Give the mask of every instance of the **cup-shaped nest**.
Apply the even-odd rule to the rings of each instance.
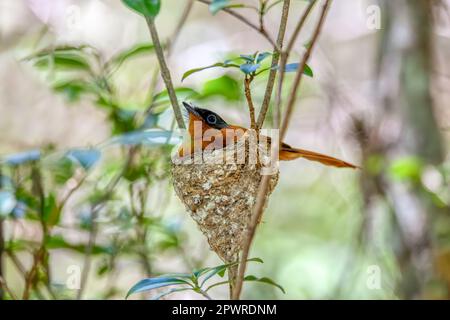
[[[270,174],[269,192],[264,200],[266,206],[268,198],[278,181],[278,168],[264,166],[263,163],[270,163],[270,150],[268,151],[259,144],[256,153],[258,161],[254,161],[255,157],[251,157],[252,151],[249,142],[249,135],[245,134],[239,141],[222,149],[197,153],[188,157],[181,158],[175,155],[173,159],[172,171],[174,188],[178,196],[184,204],[187,210],[207,239],[211,249],[225,262],[232,262],[237,261],[244,242],[256,200],[261,179],[264,174]]]

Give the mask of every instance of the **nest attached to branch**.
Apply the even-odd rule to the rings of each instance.
[[[262,146],[258,144],[259,159],[257,163],[249,161],[249,135],[245,134],[239,141],[222,149],[196,154],[192,157],[182,158],[175,155],[172,162],[173,185],[177,195],[185,205],[187,210],[207,239],[211,249],[225,262],[231,262],[238,261],[240,252],[244,243],[256,200],[263,171],[269,169],[260,163],[270,163],[270,154]],[[269,187],[264,206],[266,206],[268,198],[278,181],[278,168],[272,171]],[[200,157],[201,163],[195,160],[196,155]]]

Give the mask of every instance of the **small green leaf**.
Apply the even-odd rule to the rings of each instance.
[[[200,275],[205,275],[205,276],[200,286],[201,288],[206,282],[208,280],[216,274],[222,277],[227,269],[228,268],[239,264],[239,262],[235,262],[231,263],[225,264],[210,268],[206,268],[202,269],[200,274],[198,277],[202,276]],[[263,263],[263,260],[259,258],[252,258],[247,260],[247,262],[256,262]]]
[[[255,56],[253,55],[240,55],[240,59],[241,58],[245,60],[250,63],[253,63],[255,60]]]
[[[214,15],[219,11],[231,5],[229,0],[213,0],[209,7],[210,12]]]
[[[137,131],[131,132],[118,136],[114,137],[111,141],[114,145],[115,143],[123,145],[144,145],[149,146],[171,144],[176,144],[180,142],[179,136],[174,135],[172,131],[157,130],[153,130]]]
[[[60,216],[60,210],[57,204],[55,195],[52,192],[50,195],[46,197],[45,201],[44,210],[43,220],[50,226],[54,226],[55,225],[59,222]]]
[[[244,281],[253,281],[268,284],[272,285],[278,288],[284,293],[285,293],[285,291],[283,287],[275,282],[271,279],[267,277],[257,278],[258,277],[251,275],[249,275],[244,278]]]
[[[57,92],[65,94],[69,102],[74,102],[79,100],[82,94],[86,93],[95,92],[91,84],[81,79],[72,79],[70,80],[62,81],[57,83],[53,85],[53,89]]]
[[[423,165],[422,161],[416,157],[410,156],[398,159],[393,162],[389,168],[389,172],[392,178],[402,181],[409,180],[415,180],[420,179],[421,173],[422,173]]]
[[[300,64],[298,63],[289,63],[291,64],[286,64],[285,68],[285,72],[296,72],[299,67]],[[306,75],[310,77],[313,77],[313,72],[309,65],[306,64],[304,69],[303,72]],[[279,66],[275,66],[274,69],[278,70],[279,68]]]
[[[202,89],[200,98],[208,98],[214,96],[220,96],[230,101],[236,101],[240,100],[242,94],[241,85],[237,80],[232,77],[228,75],[224,75],[222,76],[205,82]]]
[[[9,191],[0,191],[0,217],[5,217],[10,214],[15,207],[17,202],[15,197],[13,193]]]
[[[244,73],[248,75],[254,73],[260,66],[260,64],[259,63],[255,64],[251,63],[245,63],[241,65],[240,66],[240,70]]]
[[[173,277],[169,277],[161,276],[163,277],[150,278],[141,280],[130,289],[127,294],[126,297],[127,298],[132,294],[147,291],[158,288],[168,286],[174,285],[185,284],[190,285],[187,281],[177,278]]]
[[[114,64],[116,69],[120,67],[124,62],[128,60],[139,56],[148,54],[153,52],[154,50],[154,45],[150,43],[142,43],[134,46],[126,50],[121,52],[112,58],[109,63]]]
[[[4,162],[8,165],[12,166],[16,166],[39,160],[41,158],[41,154],[40,150],[32,150],[24,152],[7,156],[3,158],[0,162]]]
[[[226,63],[219,62],[205,67],[195,68],[187,71],[183,74],[181,82],[182,80],[183,82],[186,78],[194,73],[202,71],[208,69],[218,67],[228,68],[231,67],[239,68],[239,66],[238,65]]]
[[[97,163],[101,156],[101,152],[99,150],[95,149],[74,149],[67,152],[66,157],[72,160],[77,162],[79,164],[86,170],[90,169],[93,166]]]
[[[269,52],[261,52],[263,53],[259,53],[256,57],[255,63],[256,61],[256,63],[260,63],[264,60],[271,55],[273,54]]]
[[[56,69],[65,70],[85,70],[85,71],[90,69],[89,63],[83,55],[79,53],[56,52],[47,56],[42,56],[34,59],[34,65],[39,68],[48,68],[52,67]]]
[[[122,0],[122,1],[126,6],[145,17],[151,17],[153,18],[157,16],[160,10],[161,2],[160,0]]]

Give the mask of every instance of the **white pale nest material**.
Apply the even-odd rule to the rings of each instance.
[[[174,155],[172,169],[174,189],[192,217],[206,237],[211,248],[225,262],[237,261],[245,239],[258,192],[259,185],[263,175],[260,173],[267,173],[268,168],[249,160],[249,151],[248,135],[244,135],[238,142],[223,149],[195,154],[194,159],[189,157],[183,158]],[[269,186],[269,191],[265,200],[266,206],[268,197],[277,184],[278,178],[278,168],[268,171],[272,173]],[[270,156],[260,144],[259,148],[261,163],[270,163]]]

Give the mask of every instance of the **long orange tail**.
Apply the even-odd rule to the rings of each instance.
[[[280,156],[280,160],[284,160],[286,161],[293,160],[299,158],[303,158],[308,160],[313,161],[319,162],[325,165],[343,168],[352,168],[354,169],[359,167],[345,161],[329,156],[314,152],[306,150],[293,148],[286,146],[282,146],[279,154]]]

